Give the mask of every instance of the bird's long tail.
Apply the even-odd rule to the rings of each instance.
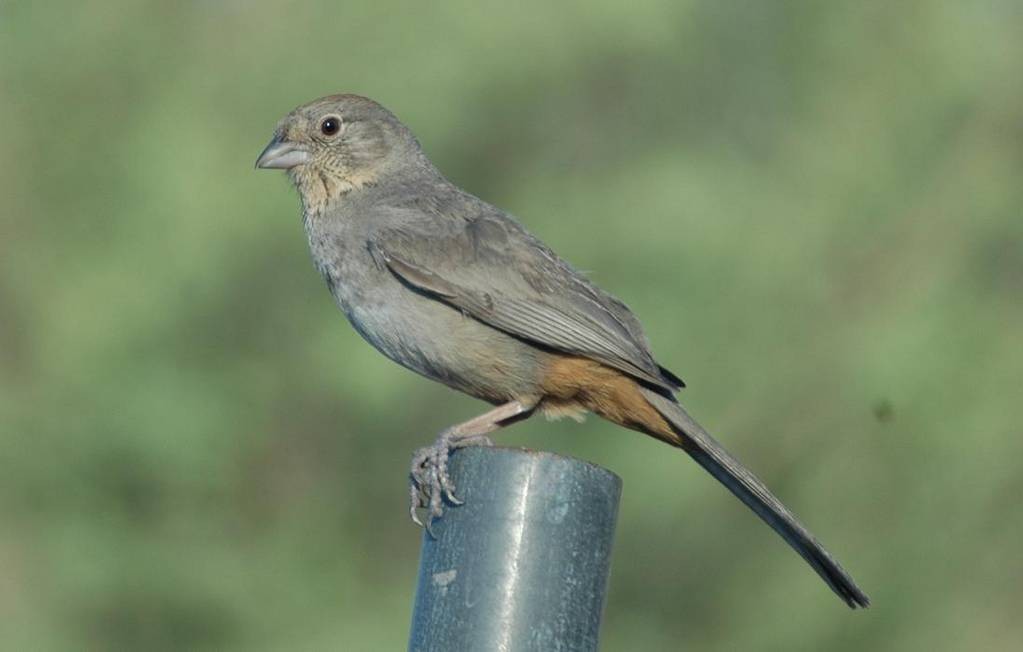
[[[848,574],[786,507],[772,494],[760,480],[734,458],[678,404],[662,395],[644,388],[642,392],[647,401],[668,421],[679,436],[679,442],[670,442],[682,448],[704,468],[756,513],[781,536],[807,561],[828,585],[852,608],[869,606],[869,599]]]

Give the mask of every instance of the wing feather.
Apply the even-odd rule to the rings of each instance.
[[[663,372],[650,353],[637,320],[621,302],[603,293],[515,222],[504,215],[480,217],[486,224],[463,223],[463,228],[449,228],[443,235],[403,232],[395,232],[380,238],[372,245],[377,255],[401,281],[505,333],[555,350],[588,357],[618,369],[663,391],[673,392],[683,385],[673,374]]]

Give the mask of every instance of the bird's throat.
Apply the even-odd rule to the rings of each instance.
[[[306,216],[315,216],[323,213],[333,204],[341,200],[351,193],[373,183],[372,175],[349,175],[341,176],[334,173],[321,170],[312,166],[300,166],[289,170],[289,177],[299,193],[303,207],[303,211]]]

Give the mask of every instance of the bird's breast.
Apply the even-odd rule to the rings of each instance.
[[[374,257],[368,244],[371,233],[361,232],[357,221],[321,223],[311,219],[306,226],[312,257],[339,307],[359,334],[388,358],[422,375],[484,400],[502,402],[534,395],[539,387],[538,352],[530,345],[493,328],[434,298],[405,286],[389,269]]]

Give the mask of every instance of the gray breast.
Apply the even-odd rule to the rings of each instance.
[[[360,335],[388,358],[409,369],[471,395],[493,402],[501,402],[536,394],[538,385],[537,352],[531,346],[404,285],[370,254],[365,234],[326,232],[311,219],[307,224],[310,249],[315,265],[323,276],[337,304]]]

